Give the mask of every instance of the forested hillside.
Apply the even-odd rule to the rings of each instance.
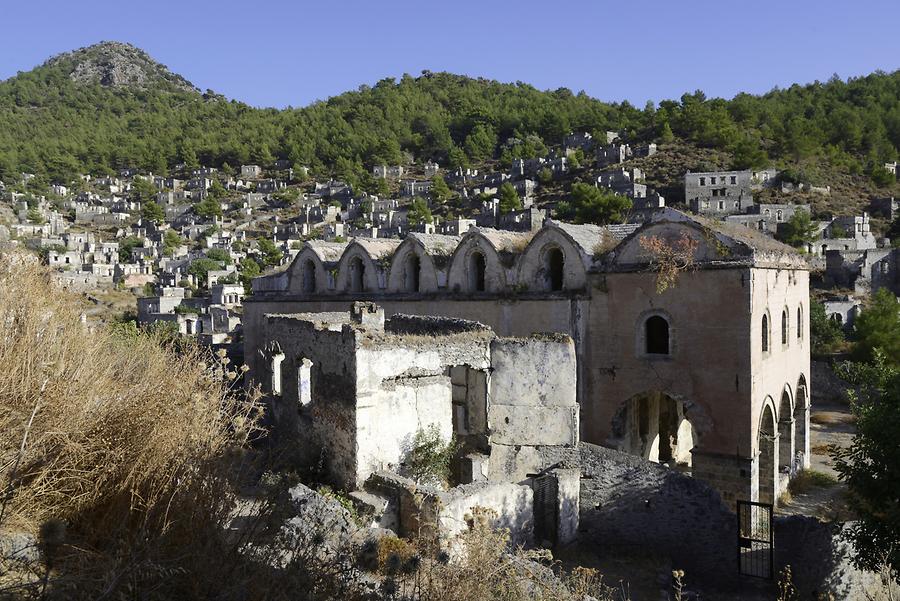
[[[314,174],[333,174],[357,183],[374,163],[404,163],[404,151],[420,160],[433,159],[450,166],[536,155],[571,131],[623,131],[626,141],[680,141],[729,152],[735,167],[762,166],[772,161],[794,162],[818,156],[843,172],[884,177],[878,170],[883,162],[896,159],[900,141],[900,72],[874,74],[846,82],[838,79],[771,92],[761,96],[742,94],[731,100],[707,99],[701,91],[639,109],[626,103],[608,104],[569,90],[540,91],[524,83],[507,84],[443,73],[432,73],[385,80],[301,109],[259,109],[209,92],[202,94],[155,62],[154,76],[137,85],[112,85],[101,77],[77,77],[108,65],[111,46],[135,49],[122,44],[100,44],[52,61],[0,83],[0,177],[8,181],[22,171],[46,175],[48,180],[68,181],[78,172],[100,173],[128,166],[164,173],[177,163],[217,165],[254,162],[266,164],[279,157],[310,167]]]

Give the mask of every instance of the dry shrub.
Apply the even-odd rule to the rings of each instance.
[[[581,601],[586,598],[593,598],[599,601],[627,601],[627,592],[604,585],[597,571],[587,568],[580,568],[558,577],[558,567],[548,550],[510,549],[509,532],[504,529],[493,529],[490,525],[494,517],[490,510],[475,508],[467,530],[459,536],[456,556],[451,560],[449,556],[440,554],[418,560],[416,555],[402,564],[392,579],[388,579],[385,584],[388,590],[399,597],[424,601],[469,601],[473,600],[534,601]]]
[[[408,541],[392,536],[387,536],[378,540],[377,545],[377,559],[379,571],[386,573],[390,571],[393,564],[400,562],[401,564],[407,561],[417,553],[415,549]]]
[[[189,345],[174,351],[148,335],[118,333],[80,323],[80,299],[55,288],[42,268],[22,255],[0,256],[0,392],[0,481],[2,488],[1,528],[6,531],[39,533],[54,532],[53,559],[42,542],[45,562],[51,591],[89,596],[99,591],[138,589],[141,581],[171,578],[171,571],[185,571],[181,553],[196,553],[221,526],[233,503],[222,469],[222,458],[230,447],[243,444],[255,425],[256,405],[228,393],[228,378],[217,377],[210,364],[216,359]]]
[[[649,262],[649,270],[656,272],[656,291],[659,295],[674,286],[680,273],[688,270],[694,267],[694,256],[699,246],[699,242],[689,236],[683,231],[678,239],[670,240],[660,236],[641,236],[638,241],[644,252],[645,257]]]
[[[831,444],[819,444],[811,446],[811,453],[815,455],[830,455],[836,447]]]

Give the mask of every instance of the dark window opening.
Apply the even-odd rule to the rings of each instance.
[[[350,288],[351,292],[363,292],[365,289],[365,267],[361,258],[355,256],[350,263]]]
[[[564,256],[561,250],[557,248],[553,248],[548,251],[546,256],[549,285],[551,291],[559,291],[563,290],[564,282]]]
[[[769,352],[769,331],[768,316],[763,314],[762,321],[762,352]]]
[[[788,327],[789,321],[787,310],[784,310],[782,316],[782,333],[781,331],[782,339],[782,344],[787,345],[789,341],[788,331]]]
[[[407,259],[406,264],[405,277],[406,291],[411,292],[420,292],[420,274],[421,268],[420,259],[417,254],[411,253]]]
[[[652,316],[645,321],[646,354],[664,354],[666,355],[670,353],[669,342],[669,324],[662,316]]]
[[[316,271],[314,262],[309,259],[304,263],[304,267],[302,275],[302,285],[304,293],[314,293],[316,288]]]
[[[470,283],[470,289],[473,291],[485,291],[486,287],[485,275],[486,269],[486,263],[484,255],[479,252],[474,252],[470,257],[469,271]]]
[[[801,340],[803,336],[802,321],[802,309],[798,306],[797,313],[797,338]]]

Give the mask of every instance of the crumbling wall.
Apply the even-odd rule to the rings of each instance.
[[[576,401],[576,363],[574,343],[568,335],[549,334],[521,339],[496,339],[491,344],[491,375],[487,416],[491,447],[490,474],[492,480],[522,481],[530,473],[536,473],[547,467],[538,446],[572,446],[578,443],[578,405]]]
[[[511,546],[530,545],[533,541],[533,492],[529,486],[507,483],[494,483],[480,482],[455,487],[438,495],[440,501],[439,506],[438,523],[441,540],[453,548],[453,539],[466,530],[476,508],[490,509],[490,526],[496,528],[509,529]]]
[[[356,388],[356,453],[359,458],[355,485],[360,486],[372,472],[380,470],[398,470],[410,449],[417,431],[436,427],[442,438],[449,441],[454,433],[452,366],[465,365],[480,369],[487,369],[489,336],[493,335],[488,331],[484,332],[449,335],[419,336],[373,336],[364,340],[356,352],[357,377]]]
[[[386,499],[385,508],[396,515],[381,517],[381,522],[397,524],[399,536],[417,536],[432,537],[450,552],[459,550],[456,541],[459,535],[467,530],[478,508],[489,510],[487,514],[490,527],[508,529],[512,546],[529,545],[533,542],[533,495],[531,487],[517,484],[481,482],[458,486],[446,491],[419,484],[390,472],[380,471],[372,474],[366,483],[366,490]]]
[[[449,441],[453,434],[451,393],[452,385],[442,366],[429,366],[428,358],[414,351],[395,349],[389,353],[368,349],[360,351],[358,358],[360,362],[360,384],[357,400],[357,422],[356,426],[358,466],[356,477],[356,485],[361,485],[372,472],[379,470],[399,471],[401,464],[412,447],[414,437],[417,431],[435,427],[443,439]]]
[[[265,345],[276,343],[284,355],[281,365],[281,394],[269,397],[274,438],[290,448],[295,461],[303,467],[314,467],[322,462],[331,480],[346,488],[354,483],[357,469],[356,454],[356,359],[355,355],[356,335],[352,328],[312,323],[296,317],[273,315],[266,319]],[[301,403],[300,386],[300,371],[304,360],[312,363],[309,369],[309,403]],[[259,357],[262,369],[253,374],[260,384],[272,376],[264,357]],[[329,327],[342,327],[338,332]]]

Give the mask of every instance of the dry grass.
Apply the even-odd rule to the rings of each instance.
[[[196,347],[168,348],[150,336],[90,328],[80,322],[77,298],[54,288],[43,269],[21,254],[0,257],[0,360],[5,368],[0,371],[0,529],[40,535],[45,583],[59,594],[95,594],[132,587],[152,573],[174,568],[163,565],[177,556],[172,549],[195,550],[229,511],[234,497],[228,494],[220,463],[228,448],[244,443],[255,422],[255,405],[228,394],[228,377],[217,377],[209,365],[213,359]],[[55,540],[49,554],[46,538]],[[11,587],[9,572],[3,582]]]
[[[196,471],[198,461],[213,458],[247,431],[238,422],[243,417],[234,402],[228,402],[223,381],[210,376],[209,359],[194,347],[176,356],[148,336],[119,336],[105,330],[92,331],[81,324],[72,299],[51,289],[41,270],[26,262],[0,263],[0,320],[5,324],[0,342],[0,430],[4,467],[17,466],[15,475],[3,483],[15,490],[9,501],[9,513],[34,525],[51,518],[69,519],[86,510],[126,501],[130,509],[147,512],[178,493],[176,482]]]
[[[818,444],[811,447],[812,454],[823,456],[829,456],[835,447],[835,446],[831,444]]]
[[[810,422],[819,425],[848,425],[855,424],[856,420],[855,416],[851,414],[827,411],[823,411],[821,412],[813,412],[810,417]]]
[[[837,484],[838,480],[829,474],[815,470],[807,469],[801,471],[790,481],[789,488],[790,494],[795,495],[803,494],[808,492],[815,487],[829,487]]]
[[[506,530],[494,530],[488,526],[492,518],[491,511],[477,508],[473,512],[468,530],[461,534],[453,546],[459,556],[448,562],[447,557],[422,555],[403,561],[387,559],[388,577],[383,586],[396,596],[390,598],[413,599],[417,601],[470,601],[474,600],[535,601],[573,601],[591,598],[601,601],[629,601],[627,590],[607,586],[596,570],[579,567],[557,578],[558,567],[548,550],[509,550],[509,536]]]

